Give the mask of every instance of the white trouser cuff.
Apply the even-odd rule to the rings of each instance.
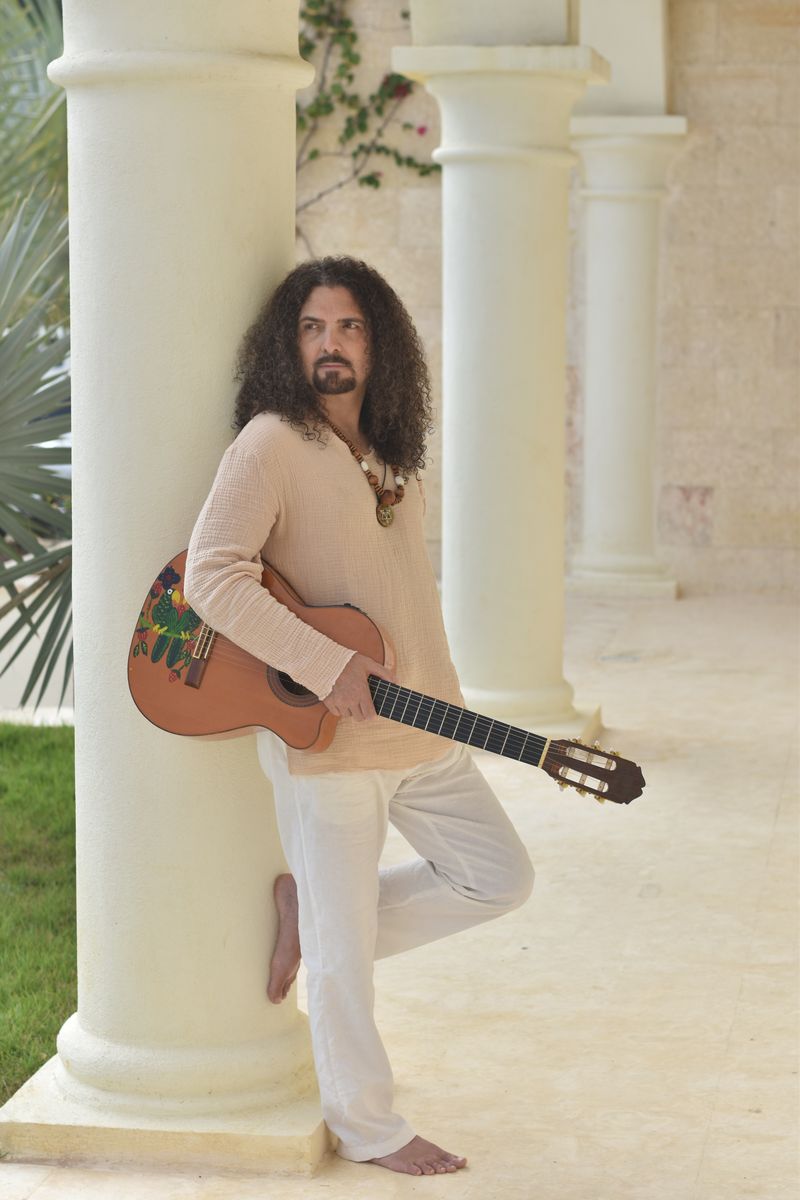
[[[340,1140],[335,1153],[348,1160],[358,1162],[388,1155],[402,1148],[416,1136],[413,1129],[405,1122],[403,1128],[396,1134],[382,1142],[367,1145],[345,1144]]]

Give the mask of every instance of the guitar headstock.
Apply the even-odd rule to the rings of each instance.
[[[573,787],[581,794],[591,794],[601,803],[607,800],[620,804],[627,804],[642,794],[645,782],[641,769],[637,764],[621,757],[613,750],[605,751],[596,742],[590,747],[578,739],[551,741],[541,766],[562,788]]]

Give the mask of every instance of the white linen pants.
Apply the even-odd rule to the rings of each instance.
[[[416,1135],[410,1125],[393,1110],[393,1074],[374,1020],[373,962],[492,919],[523,904],[533,887],[533,869],[525,847],[465,745],[456,742],[443,758],[411,768],[330,773],[302,776],[288,774],[284,742],[267,730],[257,734],[260,765],[272,781],[281,843],[298,892],[300,946],[307,973],[310,1032],[324,1120],[339,1140],[338,1155],[359,1162],[397,1151]],[[378,869],[389,820],[421,855],[397,866]]]

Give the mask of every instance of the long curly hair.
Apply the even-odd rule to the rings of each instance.
[[[277,412],[306,438],[321,441],[326,418],[317,394],[303,374],[299,350],[299,314],[311,291],[318,286],[348,288],[366,317],[370,350],[370,371],[360,416],[360,429],[383,460],[411,473],[425,467],[425,436],[433,430],[429,375],[419,338],[403,303],[380,274],[362,261],[342,256],[306,261],[291,271],[263,306],[244,337],[237,357],[235,379],[241,383],[236,400],[234,428],[241,430],[253,416],[262,411]]]

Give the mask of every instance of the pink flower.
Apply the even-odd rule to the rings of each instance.
[[[173,669],[169,674],[168,678],[169,682],[175,682],[179,677],[177,673]]]
[[[421,125],[416,128],[417,135],[423,136],[427,133],[428,129],[427,125]]]

